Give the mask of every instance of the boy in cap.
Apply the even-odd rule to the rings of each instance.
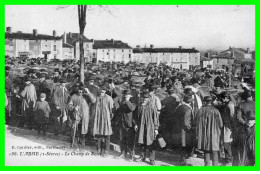
[[[44,140],[46,137],[46,132],[49,121],[49,114],[51,111],[48,102],[45,101],[46,97],[46,95],[45,93],[41,93],[40,96],[40,101],[37,101],[35,106],[34,109],[35,115],[35,119],[37,126],[38,135],[40,135],[40,132],[43,131]]]

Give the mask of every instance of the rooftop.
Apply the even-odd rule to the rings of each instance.
[[[20,32],[12,33],[6,32],[5,34],[5,38],[8,39],[14,39],[29,40],[59,40],[62,38],[60,37],[55,37],[50,35],[40,34],[35,35],[32,33],[24,33]]]
[[[95,40],[94,43],[93,48],[96,49],[107,49],[111,48],[120,49],[132,49],[128,44],[123,42],[119,40],[115,40],[111,39],[113,40]]]
[[[79,42],[80,34],[78,33],[66,33],[66,43],[67,43],[71,45],[75,45],[76,42]],[[83,42],[92,42],[92,41],[83,35]],[[64,38],[64,34],[60,37]]]
[[[199,51],[195,49],[191,49],[177,48],[136,48],[132,50],[134,51],[132,52],[137,53],[198,53]]]
[[[66,48],[75,48],[73,46],[67,43],[63,43],[63,46],[61,47]]]

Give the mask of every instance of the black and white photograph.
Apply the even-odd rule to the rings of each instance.
[[[5,166],[178,166],[255,166],[255,5],[5,5]]]

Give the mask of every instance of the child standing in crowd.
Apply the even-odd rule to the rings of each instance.
[[[45,140],[46,138],[46,132],[49,121],[49,114],[51,110],[50,109],[49,105],[47,101],[45,101],[46,97],[46,95],[45,93],[41,93],[40,96],[40,101],[37,101],[37,102],[34,108],[35,114],[35,118],[37,126],[37,129],[39,137],[38,137],[39,139],[41,130],[43,131],[43,135]]]

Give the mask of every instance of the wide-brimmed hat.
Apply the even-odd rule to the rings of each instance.
[[[88,76],[87,80],[90,81],[91,80],[95,80],[96,78],[96,76],[92,74],[93,75]]]
[[[24,81],[25,82],[32,81],[32,80],[29,76],[25,76]]]
[[[63,78],[62,77],[59,81],[59,83],[67,83],[67,81]]]
[[[169,93],[174,92],[177,90],[172,86],[165,91],[167,92],[171,92]]]
[[[194,93],[191,88],[185,88],[183,93],[186,95],[193,95]]]
[[[126,95],[132,95],[132,93],[130,89],[125,89],[127,90],[124,90],[123,94]]]
[[[46,78],[46,74],[45,73],[41,73],[39,76],[39,78]]]
[[[244,90],[243,97],[246,99],[250,97],[252,97],[252,92],[248,90],[246,90],[245,92]]]
[[[245,114],[247,115],[247,119],[250,120],[255,120],[255,113],[253,111],[249,111]]]
[[[193,96],[187,95],[185,95],[183,99],[183,100],[185,103],[189,103],[195,100],[191,97]]]
[[[207,102],[212,101],[213,100],[211,96],[205,96],[203,100]]]
[[[144,98],[149,98],[150,96],[149,95],[149,91],[146,91],[146,90],[142,92],[143,99]]]

